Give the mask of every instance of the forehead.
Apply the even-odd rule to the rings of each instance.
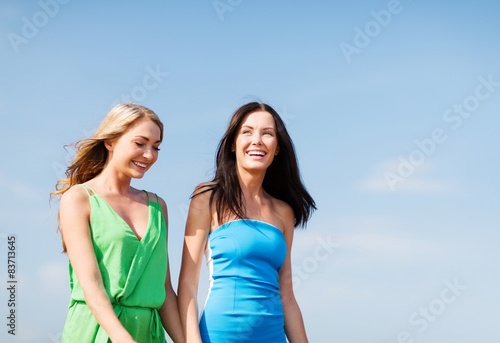
[[[151,137],[155,139],[155,140],[159,140],[161,133],[160,127],[156,123],[151,120],[147,118],[140,118],[130,125],[129,129],[126,131],[125,135],[132,136],[139,135],[147,137]]]
[[[254,127],[257,126],[263,126],[275,128],[275,122],[273,116],[269,113],[265,111],[258,111],[247,114],[242,121],[241,126],[245,125]]]

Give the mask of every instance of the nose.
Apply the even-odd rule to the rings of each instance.
[[[254,133],[252,136],[252,144],[257,145],[261,145],[262,143],[262,138],[261,134],[257,133]]]
[[[144,152],[143,157],[149,160],[150,160],[154,159],[154,155],[153,148],[147,148],[149,149],[145,149]]]

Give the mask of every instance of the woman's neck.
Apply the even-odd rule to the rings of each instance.
[[[250,173],[244,170],[238,170],[237,173],[239,182],[243,195],[245,199],[256,199],[260,198],[264,195],[264,191],[262,187],[263,181],[265,176],[265,172],[263,173]]]
[[[109,167],[105,167],[101,173],[94,180],[105,192],[110,193],[126,195],[130,193],[130,188],[131,178],[122,174],[117,172]]]

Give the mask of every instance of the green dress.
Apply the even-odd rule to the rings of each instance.
[[[88,193],[91,206],[91,216],[90,227],[94,250],[105,288],[118,318],[125,328],[138,343],[166,342],[163,327],[158,311],[165,299],[165,281],[167,265],[166,227],[160,203],[149,199],[149,217],[147,230],[140,241],[126,222],[112,209],[110,205],[88,187],[82,185]],[[71,297],[67,319],[63,330],[62,343],[102,343],[111,342],[107,334],[97,322],[86,303],[82,289],[70,262],[69,264]]]

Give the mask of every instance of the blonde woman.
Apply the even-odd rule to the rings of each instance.
[[[86,139],[76,144],[77,152],[66,173],[67,178],[58,181],[53,195],[62,195],[59,212],[59,227],[62,233],[63,247],[69,258],[71,297],[68,314],[63,333],[62,342],[76,343],[81,342],[165,342],[164,327],[175,342],[184,342],[178,312],[176,296],[172,288],[167,257],[167,210],[165,202],[155,194],[133,188],[130,184],[132,178],[140,179],[156,161],[163,136],[163,125],[155,113],[145,107],[133,104],[119,104],[110,111],[92,138]]]

